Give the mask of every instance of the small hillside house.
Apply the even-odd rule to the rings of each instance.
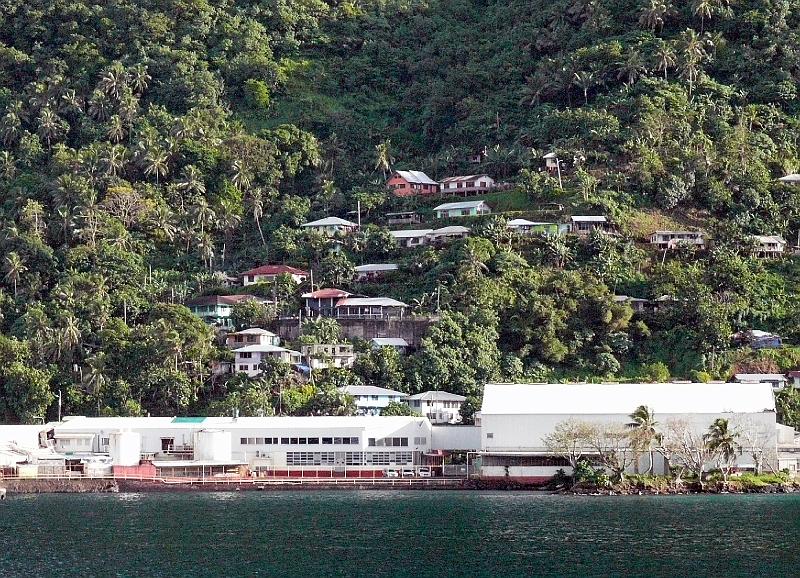
[[[402,355],[408,352],[409,346],[408,342],[403,338],[376,337],[371,339],[370,342],[372,349],[379,349],[383,347],[390,347],[398,351]]]
[[[542,157],[545,162],[545,167],[550,174],[550,175],[554,176],[558,174],[560,167],[560,163],[556,153],[555,152],[551,152],[546,154]]]
[[[734,374],[734,380],[739,383],[754,383],[752,384],[768,383],[777,391],[782,390],[786,385],[788,380],[784,374],[766,374],[747,373],[743,374]]]
[[[333,368],[348,368],[352,366],[356,358],[352,344],[314,344],[310,345],[302,345],[300,349],[304,364],[313,370]]]
[[[428,234],[428,243],[434,245],[441,245],[456,240],[465,238],[469,236],[471,230],[467,227],[454,225],[452,226],[443,227],[432,231]]]
[[[301,297],[304,301],[305,314],[308,316],[324,316],[329,317],[335,315],[335,311],[336,305],[340,300],[351,296],[352,294],[343,290],[327,288],[303,294]]]
[[[407,397],[404,401],[412,410],[418,412],[429,419],[434,424],[453,424],[460,423],[462,419],[460,412],[461,405],[465,401],[466,397],[448,392],[440,391],[428,391]]]
[[[385,278],[387,274],[398,270],[398,264],[384,263],[386,264],[369,264],[357,266],[355,268],[355,279],[360,282],[377,280]]]
[[[426,245],[430,234],[433,233],[433,229],[419,229],[415,230],[405,230],[389,231],[389,233],[394,239],[397,245],[406,248],[412,248]]]
[[[260,366],[263,361],[269,358],[273,358],[291,364],[297,364],[301,363],[301,355],[299,352],[272,345],[250,345],[233,350],[235,358],[234,369],[234,373],[245,373],[252,378],[262,373]]]
[[[402,212],[398,212],[386,213],[387,223],[389,225],[411,225],[420,223],[422,221],[422,217],[415,211],[406,211]]]
[[[613,295],[613,301],[617,303],[621,303],[629,305],[634,312],[638,313],[642,313],[649,310],[651,311],[655,309],[653,303],[647,299],[631,297],[626,295]]]
[[[441,219],[445,218],[468,217],[491,214],[491,209],[485,201],[480,200],[469,201],[446,203],[437,206],[434,209],[437,218]]]
[[[264,304],[265,301],[252,295],[210,295],[208,296],[203,296],[188,300],[185,304],[193,314],[203,319],[206,323],[224,328],[230,328],[234,326],[231,317],[233,307],[237,304],[249,301],[256,301]]]
[[[702,250],[706,248],[704,233],[700,231],[656,231],[652,233],[649,240],[650,244],[654,245],[660,250],[673,249],[681,245],[685,245],[695,247]]]
[[[763,330],[751,329],[752,330],[741,331],[733,334],[732,339],[734,345],[741,346],[748,346],[754,349],[774,349],[782,347],[782,338],[778,335]]]
[[[338,301],[335,308],[335,317],[340,318],[377,318],[381,319],[397,317],[403,318],[404,310],[408,308],[408,304],[389,298],[348,297]]]
[[[328,236],[334,236],[338,234],[345,235],[355,232],[358,228],[357,224],[347,220],[336,217],[328,217],[300,225],[302,227],[308,229],[316,230]]]
[[[386,184],[395,196],[401,197],[412,196],[428,196],[433,195],[439,192],[439,184],[421,171],[395,171],[389,179]]]
[[[613,225],[609,223],[605,216],[583,216],[579,215],[570,217],[569,231],[579,236],[588,236],[592,231],[597,230],[608,232],[613,232]]]
[[[245,286],[261,282],[272,282],[280,275],[289,275],[295,283],[300,283],[304,281],[308,278],[308,272],[297,268],[285,265],[264,265],[246,271],[241,274],[242,284]]]
[[[371,416],[380,415],[381,410],[388,406],[392,402],[400,402],[406,394],[392,390],[375,386],[368,385],[362,386],[352,385],[339,388],[343,393],[351,395],[354,399],[358,415],[369,415]]]
[[[755,246],[753,252],[757,257],[766,258],[777,258],[782,257],[786,249],[787,243],[782,237],[775,235],[758,235],[754,237]]]
[[[507,227],[518,234],[527,235],[538,233],[554,235],[559,234],[559,227],[557,223],[545,222],[535,222],[520,218],[508,220]]]
[[[440,189],[443,195],[454,196],[454,195],[467,196],[471,196],[477,194],[488,193],[495,189],[496,185],[495,180],[484,173],[479,175],[455,176],[446,178],[439,181]]]
[[[800,174],[796,173],[792,173],[778,179],[781,182],[787,184],[800,185]]]
[[[235,349],[250,345],[265,345],[280,346],[280,338],[275,334],[267,330],[260,328],[250,328],[242,331],[228,333],[226,336],[226,344],[228,348]]]

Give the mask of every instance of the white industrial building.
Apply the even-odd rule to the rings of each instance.
[[[643,405],[651,409],[658,424],[656,430],[681,421],[701,436],[718,417],[728,419],[732,427],[745,426],[756,432],[762,441],[766,455],[776,456],[777,442],[775,404],[771,385],[754,383],[674,383],[636,384],[489,384],[485,386],[481,415],[482,434],[480,458],[482,476],[486,478],[511,478],[533,482],[545,481],[554,475],[558,469],[570,470],[564,459],[548,449],[545,439],[560,423],[572,420],[600,424],[631,425],[630,414]],[[653,470],[657,474],[662,474],[668,466],[663,456],[657,456]],[[736,462],[740,468],[752,467],[752,459],[746,450]]]
[[[244,467],[253,472],[277,476],[327,477],[336,475],[381,476],[387,468],[423,465],[431,447],[432,426],[427,419],[417,417],[316,416],[312,417],[120,417],[104,418],[78,417],[39,428],[45,430],[56,452],[76,458],[108,453],[114,466],[120,468],[138,468],[144,462],[159,477],[204,475],[228,472]],[[136,469],[137,475],[143,475],[141,469]]]

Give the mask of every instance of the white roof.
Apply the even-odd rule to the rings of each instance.
[[[302,416],[240,417],[235,420],[228,416],[198,418],[197,421],[177,421],[172,417],[82,417],[55,425],[55,432],[66,432],[70,431],[85,432],[155,429],[185,429],[198,431],[210,428],[225,430],[248,429],[314,429],[353,428],[364,429],[371,426],[386,426],[399,428],[410,423],[425,423],[428,419],[408,416]]]
[[[478,180],[482,178],[486,178],[491,179],[488,174],[479,174],[475,175],[470,175],[454,176],[445,178],[440,181],[440,183],[460,182],[469,181],[473,181]]]
[[[510,415],[531,414],[596,415],[616,414],[629,415],[641,404],[651,408],[655,414],[695,414],[746,413],[776,411],[772,387],[768,384],[730,383],[627,383],[623,384],[486,384],[484,392],[481,414]]]
[[[373,338],[369,341],[375,345],[379,346],[402,347],[408,347],[408,342],[403,338]]]
[[[399,170],[394,172],[410,183],[424,184],[428,184],[437,185],[438,183],[425,174],[423,171],[401,171]]]
[[[402,302],[389,298],[345,298],[338,301],[336,305],[337,307],[344,306],[376,306],[399,307],[407,307],[408,305]]]
[[[557,156],[557,154],[555,152],[551,152],[546,154],[542,157],[543,159],[556,158]]]
[[[357,224],[347,220],[336,217],[328,217],[321,219],[307,223],[301,225],[301,227],[311,227],[334,226],[344,226],[357,227]]]
[[[398,264],[390,264],[367,264],[354,267],[356,272],[368,272],[389,271],[398,270]]]
[[[433,229],[419,229],[417,230],[405,230],[389,231],[389,234],[395,238],[406,238],[423,237],[433,232]]]
[[[249,328],[241,331],[228,333],[231,335],[263,335],[273,336],[277,335],[265,329],[259,328]]]
[[[439,211],[461,209],[473,208],[477,208],[481,206],[486,205],[486,202],[482,200],[478,200],[474,201],[469,201],[457,202],[445,203],[434,207],[433,211]]]
[[[665,234],[674,235],[695,235],[702,236],[704,233],[701,231],[672,230],[671,230],[658,230],[652,234],[667,235]]]
[[[606,216],[583,216],[577,215],[570,218],[574,222],[607,222]]]
[[[744,383],[755,383],[777,381],[785,382],[787,379],[784,374],[768,374],[748,373],[743,374],[735,374],[734,378],[738,381]]]
[[[280,352],[300,353],[295,351],[289,350],[285,348],[268,344],[255,344],[233,349],[234,353],[251,352],[261,352],[265,353]]]
[[[625,295],[613,295],[613,301],[618,302],[649,302],[648,299],[641,298],[637,298]]]
[[[508,221],[507,226],[510,227],[530,226],[545,225],[552,225],[555,223],[545,222],[535,222],[520,218],[516,218],[518,219],[513,219]]]
[[[464,401],[467,397],[443,391],[435,391],[431,390],[410,396],[405,399],[412,400],[446,401]]]
[[[385,388],[368,385],[359,386],[355,385],[340,387],[339,390],[354,396],[364,396],[371,395],[401,397],[405,396],[404,393]]]
[[[452,234],[460,234],[467,233],[471,230],[468,227],[456,225],[453,225],[440,228],[432,231],[430,235],[436,236]]]
[[[769,243],[786,244],[786,242],[781,236],[777,235],[755,235],[754,238],[760,243]]]
[[[796,173],[792,173],[778,179],[779,181],[787,183],[791,183],[795,184],[800,183],[800,174]]]

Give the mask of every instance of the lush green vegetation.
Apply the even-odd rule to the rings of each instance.
[[[797,259],[765,264],[749,256],[748,234],[778,234],[794,239],[800,228],[799,189],[777,184],[775,178],[800,167],[797,145],[800,5],[797,0],[671,3],[643,0],[577,2],[365,0],[361,2],[185,1],[3,0],[0,4],[0,213],[3,283],[0,301],[0,412],[10,422],[55,416],[59,390],[65,413],[166,414],[230,412],[350,413],[353,402],[334,388],[349,383],[369,383],[414,392],[433,387],[466,394],[473,410],[486,380],[711,378],[727,376],[736,364],[769,362],[790,370],[792,356],[731,351],[730,334],[747,327],[776,331],[790,344],[800,341]],[[416,353],[403,359],[391,350],[366,352],[352,371],[330,371],[304,387],[288,369],[272,365],[259,380],[214,375],[214,362],[230,360],[210,329],[180,304],[187,296],[228,290],[215,271],[235,273],[270,261],[314,268],[316,283],[404,299],[419,313],[442,313]],[[389,168],[421,168],[436,177],[484,171],[515,186],[497,197],[495,209],[510,213],[474,221],[474,237],[440,250],[396,251],[380,216],[390,209],[417,208],[429,218],[430,204],[389,198],[381,183]],[[594,235],[584,242],[564,237],[514,239],[504,225],[508,216],[561,218],[576,212],[606,213],[622,226],[623,236]],[[713,250],[658,255],[639,243],[651,226],[701,226],[715,236]],[[332,254],[330,239],[297,228],[305,220],[354,210],[359,201],[366,227]],[[352,283],[353,264],[398,261],[401,270],[381,284]],[[611,298],[613,294],[673,298],[669,306],[640,316]],[[564,188],[539,172],[541,153],[553,149],[564,161]],[[298,293],[283,283],[258,289],[296,311]],[[271,320],[275,311],[239,308],[236,319],[242,325]],[[304,342],[322,341],[337,331],[325,326],[305,326]],[[545,201],[564,204],[563,214],[541,212]],[[486,148],[483,163],[471,166],[467,156]]]

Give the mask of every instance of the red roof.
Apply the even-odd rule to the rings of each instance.
[[[796,370],[788,372],[787,376],[790,378],[800,378],[800,370]]]
[[[321,289],[310,293],[303,294],[302,297],[306,299],[335,299],[347,297],[353,295],[345,291],[337,289]]]
[[[268,276],[274,276],[282,274],[299,275],[307,276],[308,274],[306,271],[286,265],[264,265],[241,273],[240,276],[250,275],[251,276],[259,275]]]

